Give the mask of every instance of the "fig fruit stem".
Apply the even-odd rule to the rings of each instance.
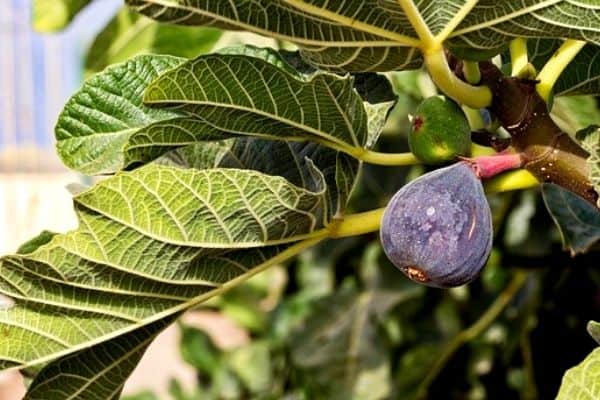
[[[494,155],[474,157],[474,158],[461,157],[462,160],[470,164],[471,168],[475,171],[476,175],[481,179],[487,179],[495,176],[502,172],[513,169],[516,169],[521,167],[523,163],[520,153],[502,152]]]
[[[327,227],[313,232],[309,238],[339,238],[360,235],[368,233],[377,232],[380,228],[382,218],[385,211],[386,207],[376,209],[334,218]],[[484,183],[484,189],[487,194],[523,189],[534,187],[540,183],[528,172],[523,170],[509,172],[498,176]]]
[[[488,86],[474,86],[461,80],[454,74],[449,65],[443,48],[441,47],[423,49],[424,60],[430,76],[439,89],[449,97],[462,104],[476,109],[488,107],[492,102],[492,92]]]
[[[467,328],[462,331],[446,344],[437,360],[424,379],[417,390],[417,399],[426,399],[430,386],[448,362],[460,347],[482,334],[500,315],[527,281],[527,273],[523,271],[516,271],[512,279],[509,283],[487,310],[481,316],[477,321]]]
[[[558,49],[547,62],[537,76],[538,83],[536,87],[538,93],[541,97],[547,103],[550,97],[551,92],[556,82],[561,74],[564,70],[586,44],[586,42],[577,40],[567,39]]]
[[[516,77],[520,75],[524,69],[526,69],[529,62],[528,59],[527,42],[525,38],[516,38],[510,42],[509,47],[510,56],[511,62],[511,76]]]
[[[464,105],[461,107],[468,121],[472,131],[482,131],[486,129],[486,124],[481,114],[478,109],[474,109],[470,107]]]

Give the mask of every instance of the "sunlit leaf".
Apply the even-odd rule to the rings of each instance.
[[[600,382],[600,348],[596,348],[583,362],[567,371],[564,376],[556,400],[595,400],[600,398],[600,385],[597,383]]]
[[[331,147],[351,152],[353,148],[361,148],[366,144],[367,132],[367,116],[360,97],[354,90],[352,80],[330,74],[318,73],[307,77],[292,70],[291,66],[284,67],[276,52],[259,50],[260,57],[232,54],[213,54],[200,57],[162,75],[148,86],[144,98],[145,104],[180,106],[188,113],[225,132],[238,135],[250,135],[269,138],[284,138],[288,140],[312,140],[323,143]],[[187,130],[201,139],[202,129]]]
[[[248,275],[277,261],[277,255],[286,248],[275,246],[239,250],[197,247],[212,243],[223,248],[232,238],[236,243],[232,247],[258,246],[265,239],[292,240],[292,235],[306,235],[323,222],[318,198],[323,196],[293,186],[284,179],[249,170],[224,169],[196,170],[151,165],[132,172],[118,175],[77,196],[75,202],[80,224],[78,229],[67,234],[54,236],[49,243],[28,254],[4,257],[0,263],[0,292],[13,300],[14,305],[0,312],[0,321],[5,340],[0,343],[0,367],[27,366],[50,360],[105,341],[182,310],[209,297],[223,285],[235,278]],[[287,202],[284,213],[276,217],[277,202]],[[202,218],[206,221],[201,228],[193,228]],[[192,190],[197,194],[183,195],[182,191]]]
[[[50,364],[40,372],[30,386],[24,400],[104,399],[116,400],[120,398],[120,394],[127,379],[137,365],[152,340],[171,322],[173,318],[168,318],[143,327],[129,333],[80,351],[62,358]]]
[[[126,0],[132,8],[160,21],[189,25],[209,25],[232,30],[248,30],[264,35],[290,41],[300,46],[303,56],[319,68],[337,71],[384,71],[416,68],[422,62],[417,48],[420,42],[401,6],[402,2],[391,0],[354,1],[350,0],[329,1],[319,0],[260,0],[252,2],[232,1],[225,3],[202,0]],[[485,0],[476,1],[464,0],[453,1],[435,0],[431,1],[408,1],[406,6],[415,6],[433,35],[443,33],[454,48],[463,48],[475,52],[499,48],[516,36],[582,39],[600,45],[600,10],[591,2],[554,1],[542,2],[531,0],[516,2]]]
[[[59,117],[55,130],[58,153],[65,165],[86,174],[97,174],[113,172],[119,170],[123,163],[122,149],[131,134],[141,128],[156,122],[176,117],[180,114],[170,110],[153,109],[143,105],[142,96],[146,86],[161,73],[180,64],[183,59],[167,56],[140,56],[121,64],[113,66],[88,80],[78,92],[68,101]]]

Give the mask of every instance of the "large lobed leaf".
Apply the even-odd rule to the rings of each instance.
[[[189,126],[189,119],[182,121],[186,128],[179,131],[185,136],[193,135],[200,142],[204,131],[212,137],[219,137],[219,129],[225,138],[234,135],[246,135],[285,140],[312,140],[350,152],[354,149],[361,149],[366,145],[368,117],[360,97],[354,90],[353,80],[329,74],[316,73],[307,77],[286,66],[274,51],[256,49],[251,56],[234,54],[216,54],[203,56],[183,64],[179,67],[163,74],[148,86],[144,98],[145,104],[178,106],[177,110],[183,110],[201,121],[197,126]],[[137,136],[143,135],[152,137],[152,133],[160,135],[165,130],[160,127],[151,132],[140,131]],[[180,122],[170,121],[171,127],[177,126]],[[166,135],[174,135],[173,130],[167,129]],[[209,126],[202,128],[202,122]]]
[[[329,1],[321,0],[270,0],[217,2],[208,0],[126,0],[132,8],[159,21],[190,25],[209,25],[225,29],[246,30],[296,43],[307,60],[321,68],[337,71],[383,71],[416,68],[422,61],[418,51],[419,41],[400,4],[414,5],[433,34],[444,32],[451,47],[473,49],[477,51],[496,50],[515,37],[575,38],[600,45],[600,8],[592,1],[578,2],[566,0],[539,1],[529,0],[515,2],[490,0],[424,1],[370,0],[366,1],[346,0]]]
[[[6,338],[0,344],[0,368],[21,368],[52,361],[34,382],[28,398],[61,398],[65,393],[74,398],[83,393],[95,395],[99,399],[113,399],[145,347],[167,319],[274,263],[282,261],[307,243],[292,244],[327,222],[334,215],[342,211],[356,175],[358,164],[354,159],[313,143],[292,143],[251,139],[238,139],[183,148],[133,172],[122,172],[75,196],[75,207],[80,223],[79,229],[66,234],[43,234],[23,247],[21,254],[2,258],[0,262],[0,292],[11,299],[11,306],[0,312],[0,326]],[[89,364],[88,369],[77,371],[82,364]],[[312,244],[320,239],[307,239]]]
[[[315,64],[325,69],[352,71],[376,70],[380,71],[418,67],[421,61],[418,53],[414,48],[404,47],[393,40],[323,18],[322,13],[310,14],[301,11],[281,0],[263,0],[252,2],[218,2],[207,0],[179,1],[130,0],[126,3],[137,11],[161,21],[189,25],[209,25],[225,29],[253,31],[260,34],[294,42],[302,48],[303,54]],[[361,16],[392,31],[400,31],[407,30],[406,34],[413,34],[413,30],[404,17],[390,16],[373,0],[362,2],[343,2],[350,6],[348,12],[359,12]],[[397,10],[397,4],[390,5]]]
[[[115,400],[119,399],[125,380],[133,371],[151,342],[175,318],[171,317],[163,319],[116,338],[77,352],[50,364],[39,373],[31,384],[24,400],[57,400],[80,399],[100,400],[104,399]]]
[[[124,63],[110,67],[100,74],[96,75],[86,82],[80,91],[70,98],[59,117],[55,130],[58,153],[65,165],[86,174],[98,174],[115,172],[123,166],[122,149],[131,134],[140,128],[158,121],[177,117],[179,114],[170,110],[153,109],[143,105],[142,95],[147,85],[161,73],[182,63],[183,59],[167,56],[139,56]]]
[[[297,141],[311,140],[355,156],[374,145],[393,102],[388,81],[381,77],[343,77],[311,71],[300,72],[289,63],[294,62],[302,70],[294,54],[281,54],[273,50],[246,46],[226,50],[222,53],[202,56],[190,61],[167,56],[139,56],[125,63],[111,67],[87,81],[81,90],[70,99],[60,117],[56,129],[57,146],[60,156],[68,166],[86,174],[112,173],[129,166],[147,163],[171,150],[198,143],[245,136]],[[361,84],[358,92],[355,83]]]

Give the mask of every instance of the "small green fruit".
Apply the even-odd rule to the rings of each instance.
[[[426,164],[435,165],[442,164],[453,160],[458,156],[469,156],[471,147],[471,132],[469,124],[463,112],[458,105],[449,99],[439,96],[426,98],[418,107],[412,121],[412,127],[409,137],[409,146],[412,153],[421,161]]]

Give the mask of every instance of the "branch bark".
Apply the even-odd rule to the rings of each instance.
[[[493,98],[490,110],[497,117],[504,128],[510,133],[512,146],[522,153],[525,168],[541,182],[552,182],[574,192],[596,206],[598,196],[590,181],[590,167],[586,160],[589,154],[555,124],[551,118],[545,101],[540,97],[536,90],[536,81],[506,76],[491,62],[481,62],[480,69],[482,78],[480,83],[491,88]],[[453,59],[455,72],[460,76],[463,72],[459,61]]]

